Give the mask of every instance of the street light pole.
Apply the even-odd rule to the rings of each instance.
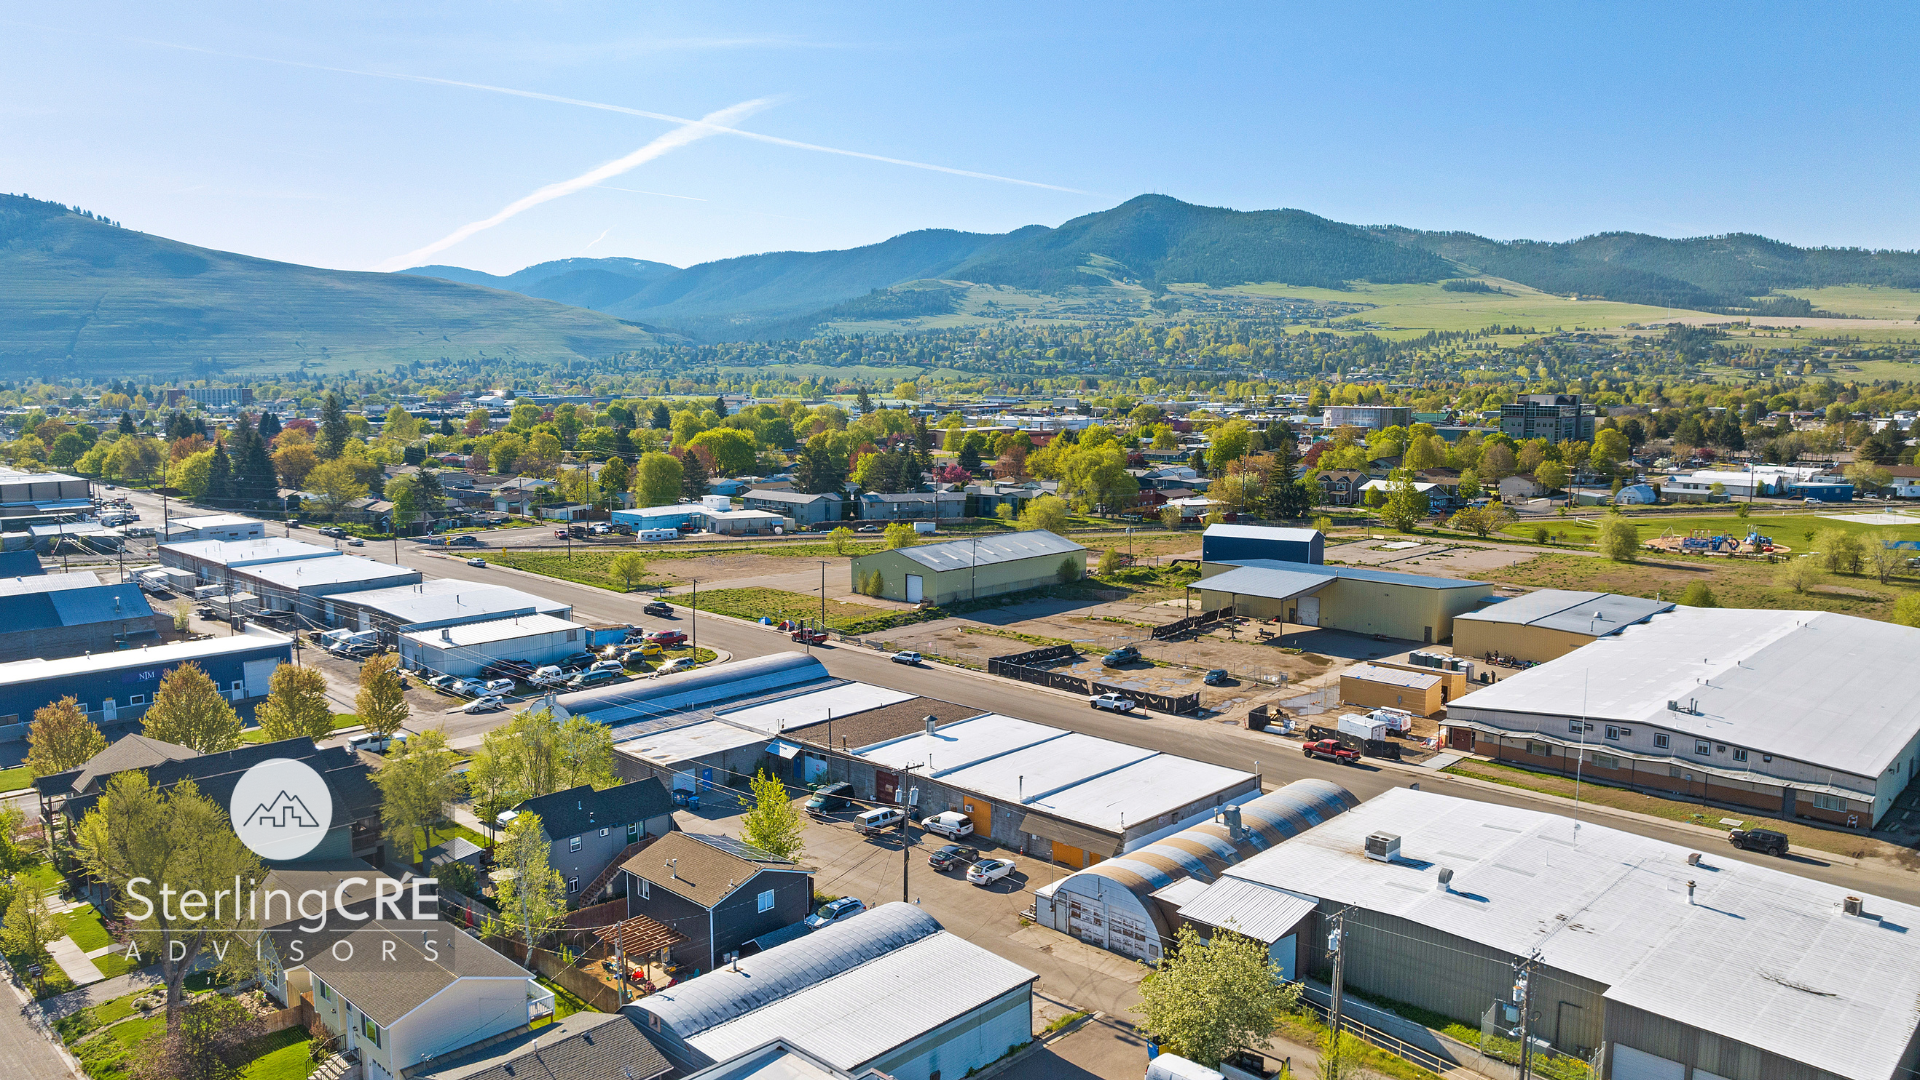
[[[692,625],[693,632],[692,637],[692,646],[696,660],[698,647],[697,641],[698,623],[697,591],[698,579],[689,579],[692,584],[692,605],[690,609],[689,619]]]
[[[825,631],[826,618],[825,593],[825,575],[827,564],[826,560],[819,560],[821,571],[820,600],[820,621],[819,630]]]

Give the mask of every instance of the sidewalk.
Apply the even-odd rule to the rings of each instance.
[[[162,985],[157,964],[139,971],[98,982],[42,1002],[40,1008],[50,1022],[85,1008],[139,991]]]
[[[69,936],[46,943],[47,951],[54,962],[76,986],[83,987],[103,981],[106,977]]]

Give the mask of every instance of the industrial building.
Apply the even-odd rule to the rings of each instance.
[[[1087,552],[1082,546],[1046,530],[1032,530],[880,551],[852,559],[851,576],[856,585],[879,573],[883,582],[879,596],[908,603],[930,602],[936,604],[1005,594],[1047,585],[1076,581],[1085,575]]]
[[[1340,699],[1342,703],[1369,709],[1386,708],[1401,709],[1419,716],[1430,717],[1442,712],[1451,694],[1451,687],[1439,672],[1419,671],[1360,662],[1342,671],[1340,679]]]
[[[612,523],[628,525],[636,531],[655,529],[678,529],[683,525],[693,525],[695,514],[704,508],[699,503],[681,503],[661,506],[615,510],[610,515]]]
[[[1676,796],[1752,807],[1772,815],[1864,829],[1878,825],[1920,768],[1920,684],[1902,675],[1920,652],[1920,629],[1826,612],[1680,607],[1477,691],[1449,707],[1450,744],[1485,756]]]
[[[871,1070],[896,1080],[954,1080],[981,1070],[1032,1039],[1031,989],[1037,975],[942,929],[937,921],[914,905],[890,903],[650,995],[629,1006],[667,1059],[687,1073],[764,1050],[775,1039],[846,1075],[865,1075]],[[803,1071],[755,1072],[752,1076],[828,1076],[810,1067]],[[795,1062],[791,1054],[779,1056],[776,1066]]]
[[[399,634],[397,641],[401,664],[405,667],[471,678],[493,663],[507,660],[522,661],[537,668],[584,650],[586,629],[567,620],[541,613],[488,621],[468,623]]]
[[[813,494],[792,491],[757,488],[746,491],[743,497],[744,509],[774,512],[791,519],[800,528],[840,521],[843,516],[844,501],[840,495],[832,492]]]
[[[1454,617],[1476,609],[1495,587],[1484,582],[1397,573],[1360,567],[1316,565],[1260,559],[1202,563],[1202,578],[1187,588],[1199,591],[1202,610],[1213,611],[1232,606],[1236,615],[1260,619],[1280,618],[1288,623],[1434,643],[1444,641],[1454,634]]]
[[[1288,528],[1219,523],[1208,526],[1202,535],[1202,562],[1234,562],[1255,559],[1314,564],[1324,564],[1324,536],[1319,530],[1308,528]]]
[[[420,583],[423,576],[420,571],[357,556],[340,555],[333,558],[301,559],[229,568],[228,575],[237,590],[242,588],[259,596],[265,611],[293,611],[306,621],[332,627],[343,625],[330,598],[334,594],[393,588]]]
[[[398,587],[333,594],[328,598],[341,625],[380,632],[384,643],[393,644],[398,634],[534,614],[571,619],[572,605],[503,586],[437,577]]]
[[[1674,603],[1600,592],[1545,589],[1488,604],[1480,610],[1459,614],[1455,619],[1453,653],[1470,658],[1496,654],[1519,660],[1541,663],[1557,658],[1599,638],[1610,636],[1677,607]]]
[[[170,544],[203,541],[236,541],[265,537],[265,522],[241,515],[224,514],[173,518],[167,524],[162,542]]]
[[[1213,818],[1035,890],[1035,922],[1093,944],[1148,963],[1156,962],[1175,938],[1181,905],[1218,881],[1228,868],[1359,805],[1343,787],[1309,778],[1225,808]],[[1296,955],[1297,941],[1280,932],[1266,941],[1285,978],[1298,978],[1303,968]]]
[[[258,539],[237,541],[207,540],[162,544],[157,553],[162,566],[191,571],[201,584],[222,584],[228,581],[231,572],[240,568],[314,559],[343,557],[341,550],[282,537],[263,537]]]
[[[1325,978],[1330,967],[1326,937],[1334,914],[1343,914],[1344,986],[1380,1000],[1403,1002],[1478,1028],[1491,1011],[1499,1027],[1519,1024],[1513,998],[1518,962],[1538,957],[1529,984],[1530,1035],[1559,1053],[1590,1062],[1604,1049],[1604,1075],[1623,1080],[1908,1080],[1920,1060],[1914,1003],[1920,996],[1920,944],[1912,934],[1920,909],[1723,856],[1719,847],[1699,851],[1548,813],[1397,787],[1232,867],[1180,906],[1178,916],[1202,929],[1233,929],[1266,942],[1294,939],[1299,970]]]
[[[0,468],[0,528],[9,531],[26,530],[30,525],[70,520],[93,509],[91,482],[82,477],[58,473],[29,473],[9,468]]]
[[[124,583],[102,584],[93,572],[77,571],[0,579],[0,662],[73,656],[91,652],[107,652],[159,641],[156,616],[138,586]]]
[[[272,669],[291,659],[291,638],[251,627],[247,633],[43,660],[33,659],[0,664],[0,739],[15,725],[30,723],[34,710],[66,696],[73,696],[94,722],[102,726],[133,721],[144,714],[164,674],[189,661],[200,667],[244,717],[250,717],[253,706],[266,697]]]
[[[989,713],[851,750],[849,778],[856,796],[881,802],[907,802],[914,791],[921,814],[955,811],[970,816],[976,835],[1026,855],[1076,867],[1089,866],[1210,818],[1227,804],[1259,794],[1258,775],[1002,715]]]
[[[770,535],[793,531],[794,521],[779,513],[760,510],[721,510],[697,507],[693,519],[704,532],[719,535]]]

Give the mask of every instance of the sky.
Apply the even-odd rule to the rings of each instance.
[[[504,274],[551,258],[621,256],[683,265],[765,251],[853,247],[924,227],[993,232],[1064,221],[1151,192],[1232,209],[1298,208],[1341,221],[1558,241],[1612,229],[1678,236],[1751,231],[1798,244],[1920,249],[1920,5],[1216,4],[715,5],[547,2],[194,4],[0,3],[0,190],[78,205],[143,231],[250,255],[342,269],[389,270],[432,261]]]

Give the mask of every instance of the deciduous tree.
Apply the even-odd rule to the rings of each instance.
[[[896,549],[913,545],[917,535],[912,525],[904,522],[895,522],[886,526],[883,536],[885,549]]]
[[[620,583],[624,591],[630,591],[647,575],[647,565],[645,559],[636,552],[623,552],[614,556],[608,563],[608,576]]]
[[[1018,522],[1021,530],[1045,530],[1063,535],[1068,525],[1070,509],[1065,501],[1054,495],[1043,495],[1038,498],[1030,500],[1020,513]]]
[[[329,737],[333,729],[333,713],[326,696],[327,683],[322,672],[313,667],[283,663],[276,667],[271,678],[268,698],[256,708],[256,719],[266,740],[271,742],[305,736],[317,741]]]
[[[416,863],[430,843],[431,828],[445,820],[448,807],[461,791],[464,781],[454,768],[459,758],[447,747],[444,732],[436,729],[416,733],[388,754],[384,766],[371,775],[382,794],[382,828],[396,855]]]
[[[252,1043],[264,1033],[264,1020],[233,998],[218,992],[197,996],[182,1009],[178,1031],[150,1038],[140,1045],[132,1057],[132,1075],[138,1080],[234,1080],[242,1076],[257,1052]]]
[[[1642,543],[1637,528],[1626,518],[1616,512],[1603,515],[1596,535],[1596,548],[1609,558],[1617,562],[1631,562],[1636,561],[1642,548]]]
[[[1209,940],[1202,940],[1190,925],[1181,925],[1174,946],[1140,984],[1141,1003],[1133,1010],[1143,1015],[1142,1029],[1157,1037],[1163,1047],[1208,1068],[1215,1068],[1233,1049],[1262,1045],[1299,1001],[1300,983],[1282,983],[1278,968],[1261,943],[1227,930],[1216,931]]]
[[[219,753],[237,747],[241,742],[242,721],[213,682],[197,664],[185,662],[165,675],[143,720],[144,734],[151,738],[190,748],[201,754]]]
[[[356,696],[356,711],[362,724],[370,731],[383,736],[388,736],[399,730],[411,714],[398,674],[398,658],[393,654],[381,654],[368,658],[362,665],[359,689]]]
[[[520,937],[530,950],[542,935],[557,924],[565,909],[565,884],[559,873],[550,867],[548,843],[539,814],[521,813],[511,821],[494,849],[496,901],[509,933]],[[500,870],[512,871],[501,875]]]
[[[742,819],[742,837],[748,844],[785,859],[798,859],[804,850],[803,823],[791,795],[781,781],[769,776],[763,768],[750,782],[754,806]]]
[[[107,748],[108,743],[99,729],[78,705],[75,697],[70,695],[36,710],[28,733],[29,751],[26,762],[32,776],[38,778],[76,768]]]

